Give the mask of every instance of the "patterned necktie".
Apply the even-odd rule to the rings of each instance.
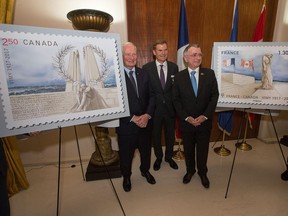
[[[197,71],[192,71],[191,74],[191,81],[192,85],[195,95],[196,97],[197,95],[197,84],[195,76],[196,72]]]
[[[137,92],[137,88],[135,80],[133,76],[133,71],[130,71],[129,73],[129,77],[132,84],[136,93],[139,94]]]
[[[163,90],[165,86],[165,77],[163,67],[163,65],[160,65],[160,80]]]

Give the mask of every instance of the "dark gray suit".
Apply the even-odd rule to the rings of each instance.
[[[153,90],[155,94],[155,101],[156,105],[155,110],[153,121],[153,138],[154,152],[157,159],[162,160],[163,156],[162,145],[161,146],[162,128],[164,127],[165,142],[166,146],[165,153],[165,159],[171,159],[173,155],[173,148],[175,140],[175,111],[172,100],[172,94],[173,78],[178,71],[178,67],[174,62],[167,61],[167,77],[164,89],[162,88],[158,73],[156,62],[152,61],[143,66],[143,70],[145,70],[149,75],[151,81],[151,85]]]
[[[195,95],[192,86],[188,69],[182,71],[175,75],[173,91],[173,102],[177,113],[179,117],[179,129],[182,135],[184,148],[186,167],[188,173],[196,173],[195,164],[195,148],[196,150],[198,175],[204,175],[208,172],[207,163],[209,144],[210,137],[212,126],[212,119],[214,111],[215,111],[219,95],[217,82],[214,71],[210,69],[200,67],[199,72],[198,91],[197,98]],[[205,117],[209,118],[200,125],[195,127],[184,120],[189,116],[196,118],[201,115],[207,116]]]

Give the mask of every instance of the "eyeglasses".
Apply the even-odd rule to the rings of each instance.
[[[188,53],[187,56],[195,57],[199,56],[197,57],[203,57],[203,54],[201,53],[193,53],[189,55]]]

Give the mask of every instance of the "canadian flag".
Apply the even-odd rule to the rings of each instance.
[[[263,41],[264,33],[264,29],[266,13],[266,9],[265,0],[264,3],[262,7],[261,14],[258,20],[255,30],[255,32],[254,32],[252,41],[255,42],[261,42]]]
[[[264,0],[264,2],[262,8],[261,13],[256,26],[252,41],[255,42],[262,42],[264,37],[264,29],[266,14],[266,6],[265,2],[267,2]],[[255,118],[255,114],[253,113],[248,113],[248,117],[250,128],[253,128],[253,126]]]
[[[253,67],[252,68],[254,67],[254,63],[253,60],[249,60],[241,59],[241,66],[245,68]]]

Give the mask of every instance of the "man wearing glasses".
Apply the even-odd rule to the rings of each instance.
[[[184,61],[187,63],[188,67],[175,75],[173,90],[173,103],[179,118],[179,129],[182,134],[186,167],[186,173],[183,178],[183,183],[185,184],[189,183],[196,170],[201,180],[202,185],[206,188],[209,188],[210,184],[207,174],[208,171],[207,164],[210,136],[212,127],[212,119],[214,111],[215,111],[219,95],[218,86],[214,71],[210,69],[201,67],[202,59],[202,55],[201,48],[196,44],[192,44],[187,46],[184,52]]]

